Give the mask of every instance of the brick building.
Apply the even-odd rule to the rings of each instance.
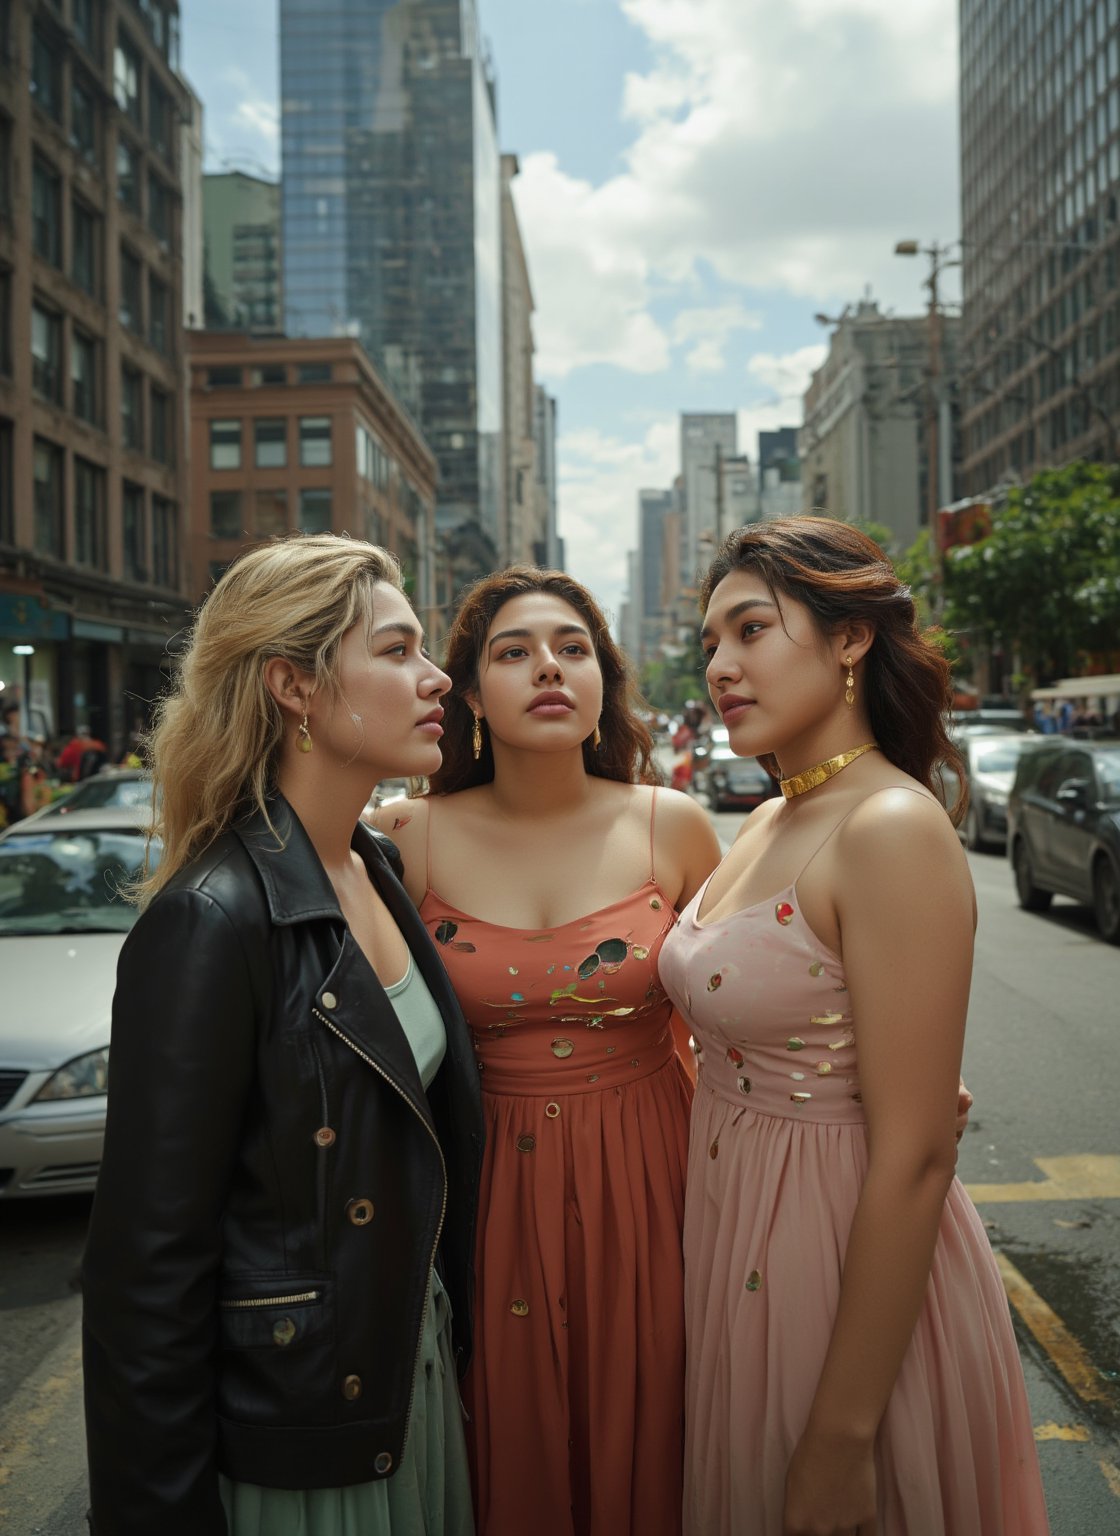
[[[162,654],[184,617],[183,518],[184,429],[181,309],[181,202],[179,131],[187,100],[177,75],[178,7],[174,0],[9,0],[0,7],[0,675],[10,688],[27,681],[36,724],[65,733],[81,718],[116,749],[160,686]],[[14,645],[35,654],[12,660]]]
[[[190,366],[190,439],[192,470],[190,592],[197,601],[240,551],[259,540],[293,531],[351,533],[391,549],[401,559],[408,589],[431,636],[443,628],[435,607],[438,576],[434,540],[436,462],[415,424],[393,396],[356,340],[267,338],[227,332],[193,332],[188,335]]]

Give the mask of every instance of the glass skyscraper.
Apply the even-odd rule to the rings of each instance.
[[[473,523],[496,545],[502,499],[502,406],[500,176],[493,83],[483,54],[474,0],[280,0],[285,328],[290,335],[356,335],[418,421],[441,467],[437,525],[447,531]]]

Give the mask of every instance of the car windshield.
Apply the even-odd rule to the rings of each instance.
[[[1104,797],[1110,800],[1120,799],[1120,748],[1094,753],[1092,757]]]
[[[152,788],[150,778],[116,777],[88,779],[69,792],[57,808],[65,811],[140,807],[151,804]]]
[[[122,895],[122,889],[142,872],[146,840],[143,833],[126,830],[83,831],[13,834],[0,842],[0,936],[93,932],[125,933],[135,922],[138,910]],[[155,845],[150,858],[157,859]]]
[[[976,770],[986,773],[1013,773],[1023,750],[1023,740],[1017,738],[1005,739],[1001,738],[997,741],[976,744],[973,748]]]

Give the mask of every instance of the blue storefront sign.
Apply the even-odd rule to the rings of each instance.
[[[69,633],[69,618],[66,613],[51,609],[39,596],[0,592],[0,639],[16,641],[29,640],[65,640]]]

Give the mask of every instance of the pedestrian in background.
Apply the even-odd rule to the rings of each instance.
[[[436,771],[447,677],[428,659],[393,556],[358,541],[325,535],[266,543],[243,556],[215,586],[198,617],[171,696],[160,704],[150,752],[162,856],[138,892],[144,909],[121,953],[112,1022],[112,1071],[104,1155],[83,1268],[85,1389],[93,1531],[99,1536],[466,1536],[473,1528],[456,1368],[469,1357],[472,1237],[482,1136],[477,1071],[464,1023],[432,943],[393,870],[394,850],[358,819],[379,778]]]
[[[738,531],[727,540],[702,585],[708,685],[738,755],[757,757],[780,775],[783,798],[762,805],[662,947],[660,971],[667,990],[690,1021],[701,1052],[693,1114],[684,1234],[688,1349],[684,1526],[687,1536],[872,1536],[1043,1536],[1048,1529],[1029,1407],[1006,1298],[983,1225],[955,1175],[954,1113],[971,974],[975,902],[968,867],[952,824],[933,792],[939,763],[960,764],[942,725],[951,695],[947,662],[916,626],[913,602],[876,545],[857,529],[830,519],[790,518]]]
[[[657,978],[657,956],[676,915],[719,859],[719,846],[704,811],[684,795],[654,788],[649,737],[621,655],[589,590],[562,573],[517,566],[484,580],[466,595],[450,633],[447,665],[455,688],[448,700],[443,761],[428,797],[378,813],[403,853],[406,884],[444,958],[472,1031],[482,1076],[487,1142],[479,1211],[475,1361],[466,1383],[480,1536],[679,1536],[683,1434],[683,1309],[681,1233],[691,1083],[675,1047],[672,1008]]]

